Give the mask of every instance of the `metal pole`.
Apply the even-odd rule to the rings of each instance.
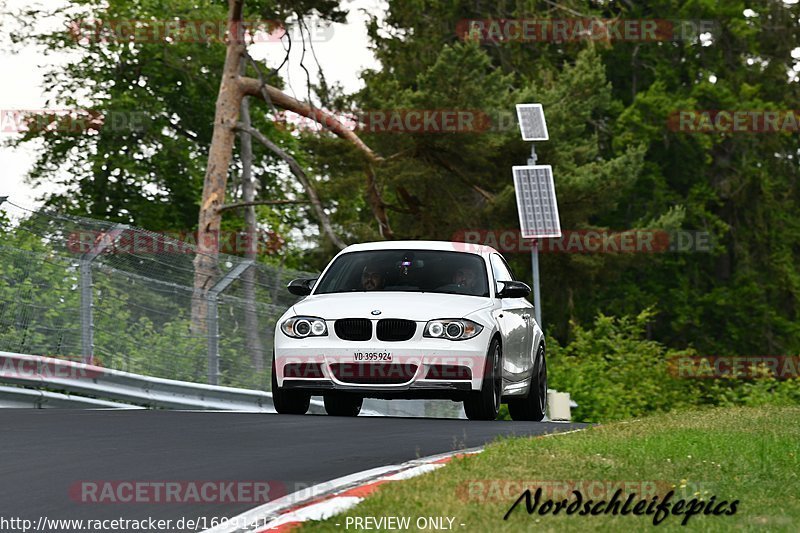
[[[111,246],[120,234],[130,228],[125,224],[117,224],[107,233],[100,235],[100,240],[92,246],[90,250],[83,254],[80,260],[80,310],[82,353],[82,362],[86,364],[93,364],[94,350],[93,294],[93,281],[92,264],[95,259]]]
[[[93,316],[93,299],[92,260],[81,259],[80,264],[80,312],[81,328],[82,362],[86,364],[92,364],[94,352],[94,340],[93,335],[94,331]]]
[[[220,369],[219,364],[219,342],[218,305],[217,294],[209,292],[207,309],[208,315],[208,383],[211,385],[218,385]]]
[[[219,330],[218,297],[224,291],[249,268],[254,264],[254,260],[245,260],[232,269],[218,282],[207,292],[208,328],[208,383],[211,385],[218,385],[220,370],[219,343],[220,337]]]
[[[543,326],[541,316],[541,307],[540,294],[539,275],[538,252],[538,241],[534,239],[531,253],[532,261],[533,281],[534,303],[534,310],[536,322],[543,331]]]

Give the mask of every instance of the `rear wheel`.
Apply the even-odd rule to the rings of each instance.
[[[495,337],[490,344],[485,363],[481,391],[471,392],[464,402],[465,412],[469,420],[494,420],[498,416],[502,391],[502,352],[500,342]]]
[[[509,413],[512,419],[518,421],[540,421],[545,417],[547,405],[547,371],[545,353],[545,346],[540,343],[537,354],[538,365],[536,371],[532,377],[529,392],[526,398],[515,399],[508,402]]]
[[[274,356],[273,355],[272,368],[272,389],[273,403],[276,411],[280,414],[304,414],[308,411],[310,404],[310,393],[299,391],[286,390],[278,386],[276,374],[276,365]]]
[[[324,404],[327,414],[333,416],[341,416],[354,417],[359,414],[363,403],[363,398],[354,395],[344,394],[337,394],[332,393],[324,395]]]

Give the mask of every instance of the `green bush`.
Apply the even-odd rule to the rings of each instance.
[[[617,318],[599,315],[591,328],[587,329],[575,324],[575,339],[563,348],[553,339],[548,339],[548,355],[549,387],[570,393],[578,405],[573,414],[574,419],[594,422],[623,419],[651,412],[666,411],[674,407],[691,404],[690,383],[675,379],[669,374],[667,363],[669,356],[678,355],[657,342],[644,338],[647,325],[654,313],[648,309],[633,317]]]
[[[647,309],[635,316],[618,318],[601,315],[597,316],[591,328],[585,328],[575,324],[575,339],[562,348],[552,337],[548,339],[548,367],[550,388],[569,393],[578,406],[573,412],[573,419],[578,421],[599,422],[624,419],[683,407],[705,405],[800,405],[800,379],[779,380],[766,371],[749,379],[735,378],[696,379],[680,376],[675,370],[673,358],[698,355],[692,350],[672,350],[657,342],[646,338],[647,326],[654,316],[653,309]]]

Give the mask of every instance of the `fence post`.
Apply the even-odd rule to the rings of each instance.
[[[93,364],[94,352],[93,292],[93,282],[92,263],[102,253],[117,239],[118,235],[130,228],[123,224],[117,224],[110,231],[100,234],[87,252],[80,257],[80,309],[82,356],[82,362],[86,364]]]
[[[93,360],[94,348],[93,329],[94,329],[92,308],[93,306],[93,296],[92,292],[93,286],[91,261],[81,258],[80,263],[80,314],[81,330],[82,362],[86,364],[91,364]]]
[[[219,330],[218,297],[223,292],[237,279],[255,263],[254,260],[244,260],[233,268],[207,292],[208,332],[208,383],[211,385],[219,385],[219,364],[220,360],[219,355]]]

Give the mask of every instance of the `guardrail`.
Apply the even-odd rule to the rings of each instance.
[[[206,410],[235,410],[275,412],[271,392],[211,385],[147,376],[76,362],[48,357],[13,353],[0,351],[0,384],[11,384],[17,387],[0,386],[0,407],[71,408],[148,408]],[[361,413],[366,416],[425,416],[424,409],[412,401],[395,403],[377,400],[366,400]],[[550,417],[556,420],[570,420],[570,407],[578,407],[567,395],[548,389],[550,397]],[[325,414],[324,402],[312,399],[309,410],[313,414]],[[556,404],[560,407],[557,414],[553,411]]]
[[[0,386],[0,408],[69,408],[92,409],[126,408],[131,409],[145,409],[143,407],[120,403],[46,391],[36,390],[17,387]]]
[[[140,407],[175,409],[274,411],[271,393],[260,391],[194,383],[140,375],[71,361],[39,356],[0,352],[0,383],[19,385],[19,387],[0,387],[0,405],[47,407]],[[310,413],[325,413],[322,402],[312,400]],[[130,405],[114,402],[124,402]]]

